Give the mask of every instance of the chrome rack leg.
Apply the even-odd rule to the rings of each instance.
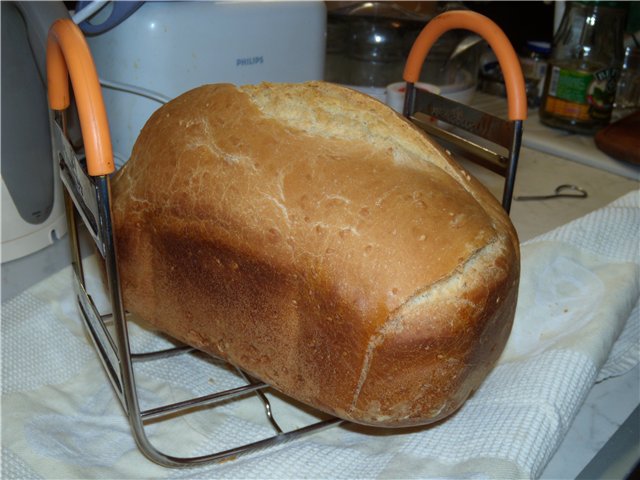
[[[268,399],[262,390],[256,390],[256,394],[259,398],[263,404],[267,418],[270,423],[278,435],[283,434],[283,431],[275,419],[273,415],[272,408],[270,403]],[[251,377],[244,372],[240,369],[236,367],[236,369],[241,376],[250,384],[257,384],[261,383]]]
[[[522,120],[516,120],[514,123],[513,142],[509,149],[509,161],[505,177],[505,184],[503,192],[502,206],[509,215],[512,202],[516,175],[523,132],[523,124]]]

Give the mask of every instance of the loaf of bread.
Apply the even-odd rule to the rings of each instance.
[[[112,200],[119,267],[126,308],[157,329],[199,349],[225,359],[287,395],[333,415],[362,424],[391,427],[418,425],[436,421],[454,412],[481,383],[501,353],[510,332],[516,303],[519,274],[519,245],[513,226],[495,198],[417,128],[380,102],[346,88],[322,82],[299,84],[263,84],[255,86],[208,85],[189,91],[156,111],[141,131],[131,157],[112,182]]]

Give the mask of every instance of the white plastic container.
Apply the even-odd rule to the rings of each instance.
[[[240,85],[258,83],[262,81],[285,82],[297,82],[322,79],[324,70],[326,10],[323,2],[197,2],[146,2],[128,18],[107,32],[87,38],[100,78],[105,81],[126,84],[151,91],[159,99],[169,99],[202,84],[227,82]],[[139,132],[150,115],[161,105],[159,101],[119,89],[103,88],[104,100],[109,119],[116,163],[118,167],[127,160]],[[100,12],[91,22],[99,22],[101,16],[109,13]]]

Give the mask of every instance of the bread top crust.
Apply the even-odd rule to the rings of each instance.
[[[118,174],[113,185],[116,214],[127,215],[128,221],[141,220],[147,215],[183,225],[185,236],[196,235],[228,246],[250,257],[259,258],[282,271],[305,272],[307,284],[331,289],[378,329],[393,312],[432,285],[451,276],[488,244],[510,245],[517,258],[517,238],[508,219],[495,199],[420,131],[383,104],[349,89],[321,82],[302,84],[264,84],[239,88],[224,84],[202,86],[186,93],[156,111],[141,132],[129,162]]]

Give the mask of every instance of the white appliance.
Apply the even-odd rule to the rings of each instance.
[[[45,84],[46,75],[45,60],[45,46],[49,26],[56,19],[69,16],[63,2],[3,2],[1,3],[2,63],[1,75],[2,115],[1,170],[2,174],[1,207],[2,242],[1,255],[2,263],[17,259],[47,247],[67,232],[62,190],[57,170],[57,160],[53,154],[50,131],[50,118],[47,104]]]
[[[103,87],[103,93],[111,131],[116,167],[121,166],[128,158],[139,132],[150,115],[165,101],[201,84],[226,82],[240,85],[264,82],[298,82],[323,79],[325,48],[326,9],[324,2],[229,2],[225,1],[165,2],[145,2],[120,23],[104,32],[87,37]],[[113,7],[111,2],[88,20],[92,27],[113,23]]]

